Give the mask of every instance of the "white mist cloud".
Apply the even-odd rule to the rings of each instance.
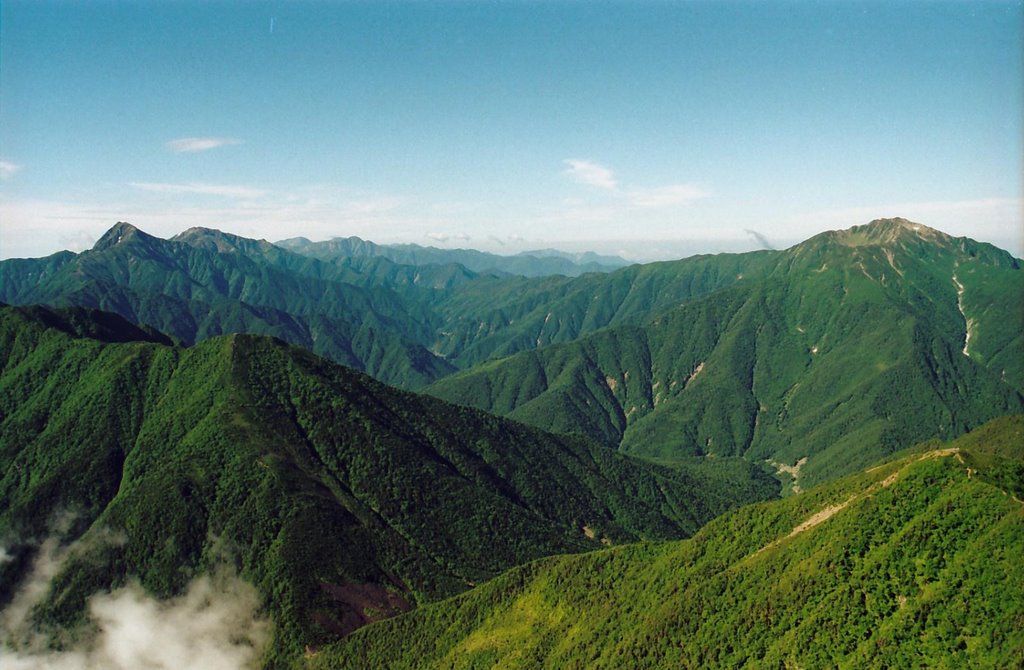
[[[606,167],[593,162],[581,159],[567,159],[563,161],[569,167],[563,173],[577,183],[609,191],[615,191],[618,187],[613,171]]]
[[[236,577],[211,578],[204,576],[194,581],[184,596],[166,601],[159,601],[147,595],[139,585],[133,584],[110,593],[95,596],[89,600],[89,615],[98,632],[95,638],[77,649],[57,652],[28,652],[4,653],[4,670],[33,670],[47,668],[86,670],[134,670],[140,668],[155,670],[177,670],[183,668],[201,668],[205,670],[240,670],[253,667],[270,637],[270,623],[258,616],[258,594],[252,586]]]
[[[21,170],[21,166],[12,162],[0,160],[0,179],[8,179],[16,173]]]
[[[175,599],[161,601],[151,597],[136,583],[89,599],[88,608],[90,620],[97,630],[95,637],[73,649],[60,651],[45,650],[41,636],[32,637],[19,630],[17,636],[19,649],[0,649],[5,670],[67,669],[72,670],[177,670],[183,668],[201,668],[205,670],[240,670],[253,667],[270,638],[270,623],[258,614],[259,597],[254,587],[237,577],[215,577],[203,576],[193,582],[185,594]],[[9,607],[3,612],[5,623],[24,616],[28,610],[11,611]],[[25,600],[43,595],[35,590]],[[42,574],[33,577],[37,589]]]
[[[224,146],[241,144],[241,140],[233,138],[203,137],[189,137],[172,140],[166,143],[167,148],[173,152],[178,153],[193,153],[206,151]]]
[[[0,613],[0,667],[4,670],[137,670],[177,670],[183,668],[201,668],[205,670],[240,670],[254,667],[270,638],[271,624],[259,611],[260,598],[256,588],[227,570],[196,578],[181,597],[163,601],[150,597],[139,584],[133,583],[112,592],[94,594],[88,601],[89,628],[97,631],[92,638],[80,642],[72,648],[58,651],[48,648],[46,635],[31,627],[30,612],[49,592],[51,581],[64,567],[70,557],[100,545],[118,544],[125,541],[123,536],[103,530],[93,531],[81,540],[62,547],[59,538],[67,531],[60,529],[68,515],[62,515],[53,525],[53,534],[41,545],[28,575],[11,601]],[[0,546],[0,554],[7,555],[6,550]]]
[[[32,632],[28,626],[29,613],[34,606],[42,601],[49,589],[51,580],[58,573],[64,562],[68,552],[60,547],[58,538],[54,536],[44,541],[40,547],[27,577],[6,607],[0,611],[0,643],[12,643],[16,640],[26,642],[32,638]]]

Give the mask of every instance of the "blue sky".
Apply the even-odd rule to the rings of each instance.
[[[45,255],[63,248],[82,250],[119,219],[165,238],[196,224],[260,238],[359,236],[377,241],[472,247],[502,252],[549,246],[617,253],[641,260],[759,247],[754,230],[779,247],[827,230],[897,215],[1024,254],[1023,3],[613,2],[60,2],[5,0],[0,4],[0,257]]]

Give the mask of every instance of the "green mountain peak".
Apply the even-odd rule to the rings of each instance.
[[[840,231],[838,238],[841,242],[850,246],[859,246],[869,244],[884,245],[910,241],[926,241],[945,245],[954,239],[945,233],[921,224],[900,217],[875,219],[867,224],[852,227],[844,231]]]
[[[101,251],[109,249],[119,244],[125,243],[139,236],[150,237],[144,233],[130,223],[124,222],[117,222],[99,239],[93,247],[93,251]]]

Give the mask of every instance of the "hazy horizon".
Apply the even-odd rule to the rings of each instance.
[[[746,237],[741,239],[645,240],[634,240],[624,245],[611,241],[589,240],[556,240],[540,241],[532,247],[529,240],[522,239],[499,243],[497,249],[490,245],[474,246],[472,238],[459,237],[439,239],[431,238],[416,242],[406,241],[385,242],[356,235],[337,235],[314,239],[301,235],[270,238],[248,238],[262,240],[276,244],[290,239],[305,238],[312,242],[318,242],[355,237],[370,242],[383,245],[408,245],[446,250],[476,250],[503,256],[527,255],[540,252],[555,251],[572,254],[594,253],[603,256],[617,257],[630,263],[643,263],[682,259],[700,254],[741,253],[758,250],[784,250],[820,233],[837,228],[827,228],[805,238],[772,240],[753,230],[745,230]],[[187,228],[163,234],[159,234],[125,221],[143,232],[168,240],[188,230]],[[85,239],[82,249],[64,249],[78,253],[90,249],[109,228],[94,238]],[[993,242],[988,242],[1020,258],[1022,254]],[[238,233],[208,226],[198,226],[229,234],[247,237]],[[865,221],[851,225],[863,225],[871,222]],[[638,253],[629,253],[630,248]],[[887,218],[907,218],[903,217],[882,217]]]
[[[177,2],[77,3],[7,0],[0,11],[0,258],[44,256],[62,249],[83,251],[119,219],[162,238],[199,225],[257,239],[359,237],[383,244],[406,243],[508,254],[543,248],[615,254],[636,262],[792,244],[819,232],[899,216],[1024,255],[1024,37],[1024,6],[1019,2],[963,3],[517,3]]]

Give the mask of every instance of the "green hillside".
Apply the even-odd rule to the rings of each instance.
[[[11,560],[0,563],[0,605],[9,600],[44,538],[55,535],[76,547],[31,617],[58,642],[84,621],[87,596],[134,579],[158,598],[180,593],[195,576],[227,562],[257,588],[276,628],[266,663],[275,667],[307,646],[318,647],[370,621],[458,592],[511,567],[548,555],[640,540],[686,537],[719,513],[740,503],[775,496],[778,485],[756,468],[735,459],[671,468],[645,464],[579,438],[554,436],[517,423],[397,390],[274,339],[240,335],[214,338],[189,348],[167,345],[160,335],[137,328],[113,315],[4,306],[0,308],[0,533]]]
[[[613,326],[573,341],[489,361],[435,383],[427,392],[448,400],[502,414],[556,432],[579,432],[633,454],[662,460],[704,455],[737,456],[770,461],[797,474],[799,487],[855,471],[893,451],[933,437],[949,439],[998,415],[1022,411],[1024,384],[1024,274],[1018,261],[992,246],[955,238],[903,220],[884,220],[846,231],[826,233],[774,256],[771,264],[719,288],[708,286],[680,305],[638,325]],[[700,260],[678,262],[676,272],[702,264]]]
[[[610,325],[643,323],[664,311],[733,284],[746,277],[762,275],[774,267],[775,252],[753,252],[745,254],[726,254],[697,256],[684,260],[631,266],[606,274],[588,274],[578,278],[550,277],[539,279],[513,278],[483,278],[463,286],[439,303],[438,309],[444,327],[432,348],[460,367],[466,367],[499,356],[504,356],[552,344],[569,342]]]
[[[1024,546],[1024,503],[1000,486],[1008,468],[1020,471],[1024,416],[1001,418],[950,444],[932,444],[886,464],[779,501],[748,506],[713,521],[691,539],[680,542],[636,544],[582,555],[547,558],[515,569],[463,595],[366,628],[296,665],[311,668],[669,668],[1010,668],[1024,665],[1024,580],[1020,569]]]
[[[254,241],[206,229],[191,229],[171,240],[157,239],[125,223],[119,223],[108,231],[91,250],[77,255],[62,253],[46,259],[19,259],[0,262],[0,300],[13,304],[45,304],[53,306],[81,306],[115,312],[137,324],[145,324],[189,344],[219,335],[239,332],[274,336],[397,385],[414,388],[452,372],[455,368],[420,345],[434,336],[428,313],[380,281],[367,280],[359,268],[332,265],[289,252],[262,241]],[[429,276],[422,291],[432,296],[435,277]]]

